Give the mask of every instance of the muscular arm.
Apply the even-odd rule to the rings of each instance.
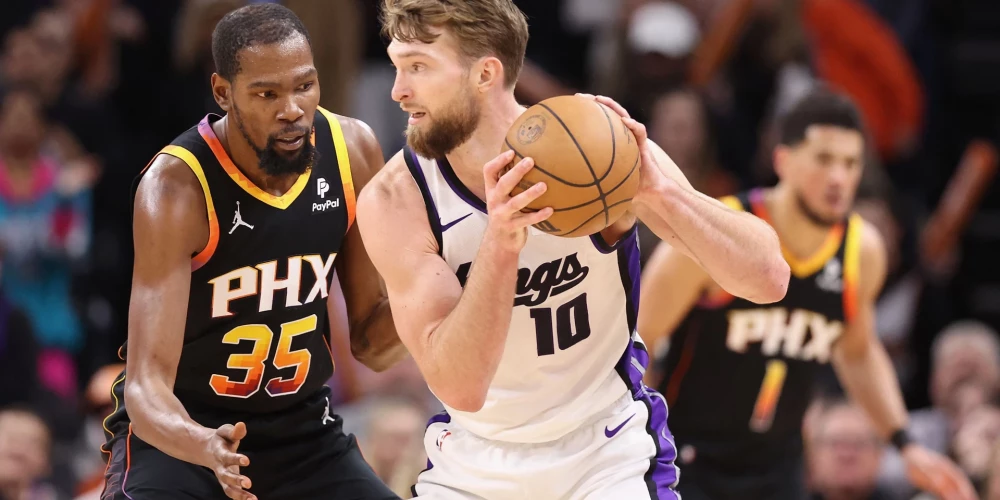
[[[196,177],[182,160],[161,154],[153,163],[139,184],[134,207],[134,236],[135,256],[128,328],[127,376],[124,391],[133,432],[144,441],[175,458],[204,466],[210,462],[203,451],[215,431],[193,421],[172,391],[182,348],[191,278],[191,257],[208,242],[208,227],[204,195]]]
[[[872,226],[865,224],[861,235],[856,312],[847,325],[843,336],[835,346],[832,359],[837,375],[849,396],[864,408],[883,437],[888,438],[892,432],[907,427],[908,417],[895,373],[885,349],[877,338],[874,325],[875,302],[883,285],[886,273],[886,253],[881,238]]]
[[[376,372],[385,370],[404,357],[406,353],[397,333],[383,283],[366,249],[357,224],[348,230],[342,250],[335,264],[340,281],[349,322],[351,351],[355,358]],[[352,174],[355,190],[361,194],[370,180],[383,166],[383,155],[379,144],[370,128],[360,121],[348,118],[340,118],[349,150]]]
[[[777,235],[767,223],[749,213],[733,210],[722,203],[694,190],[681,171],[658,145],[649,141],[649,146],[659,168],[665,178],[651,189],[637,196],[633,206],[637,216],[658,236],[699,264],[716,283],[729,293],[757,303],[771,303],[782,299],[787,291],[790,270],[782,255]]]
[[[434,394],[450,407],[463,411],[478,411],[484,403],[487,390],[500,362],[511,318],[517,273],[517,255],[499,250],[500,246],[484,239],[470,272],[464,291],[452,269],[437,253],[437,244],[428,223],[422,198],[400,155],[396,155],[358,200],[358,216],[360,229],[374,263],[384,277],[400,337],[413,357]]]
[[[645,267],[641,279],[642,284],[638,319],[638,331],[652,353],[658,352],[661,344],[668,339],[683,318],[692,308],[709,283],[709,277],[701,268],[682,252],[670,245],[661,243],[650,258]],[[647,372],[647,384],[657,385],[659,374],[650,368]]]

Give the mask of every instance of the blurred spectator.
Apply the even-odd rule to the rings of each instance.
[[[85,407],[83,428],[75,446],[72,468],[75,476],[78,480],[76,486],[76,500],[92,499],[97,500],[103,489],[107,457],[100,451],[107,437],[104,428],[104,419],[115,410],[117,404],[112,398],[111,389],[125,367],[124,363],[115,363],[101,368],[91,378],[86,388],[84,399]]]
[[[968,475],[980,492],[985,492],[987,482],[990,471],[992,456],[1000,440],[1000,409],[992,405],[981,405],[969,413],[955,435],[952,446],[952,451],[957,463]]]
[[[594,87],[596,92],[613,97],[633,112],[633,116],[642,121],[647,120],[653,100],[664,91],[684,83],[687,77],[687,68],[692,54],[700,38],[700,29],[697,20],[691,12],[680,3],[664,1],[645,2],[633,9],[604,44],[598,47]]]
[[[44,377],[42,383],[58,394],[68,398],[76,391],[75,370],[70,354],[76,351],[83,343],[81,326],[70,297],[72,263],[85,255],[89,243],[90,201],[87,176],[74,169],[62,169],[43,149],[48,130],[38,100],[34,94],[22,89],[13,89],[3,96],[0,106],[0,241],[5,253],[5,271],[2,276],[4,288],[12,301],[28,314],[43,350],[41,357]]]
[[[24,313],[8,300],[2,286],[2,280],[0,280],[0,408],[15,403],[25,403],[31,401],[37,389],[38,381],[38,348],[30,322]],[[2,275],[2,263],[0,263],[0,275]]]
[[[43,420],[30,410],[18,406],[0,410],[0,500],[52,500],[57,497],[52,489],[40,481],[50,473],[50,451],[52,442],[49,429]]]
[[[844,401],[839,401],[827,405],[814,417],[810,439],[808,463],[810,484],[816,500],[871,500],[888,498],[875,487],[879,463],[882,457],[882,445],[875,430],[864,411],[852,404]]]
[[[934,407],[910,412],[910,430],[915,441],[939,453],[948,453],[955,433],[962,427],[968,416],[982,404],[995,400],[1000,390],[1000,336],[985,324],[973,321],[960,321],[948,326],[936,339],[932,349],[931,396]],[[895,449],[887,452],[880,474],[880,481],[899,498],[907,497],[915,493],[907,480],[903,462]]]
[[[366,459],[378,476],[399,495],[407,495],[421,469],[416,467],[426,459],[423,447],[424,432],[427,420],[425,410],[407,400],[377,397],[370,405],[365,428],[359,441],[359,445]]]

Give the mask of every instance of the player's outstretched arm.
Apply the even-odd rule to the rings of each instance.
[[[669,338],[680,322],[695,304],[709,283],[709,278],[705,271],[682,252],[668,244],[660,243],[646,264],[641,277],[641,293],[637,327],[643,340],[653,353],[657,352],[663,342]],[[646,385],[654,386],[659,383],[660,373],[651,368],[646,371]]]
[[[845,286],[846,301],[845,312],[847,324],[844,334],[834,346],[832,360],[839,379],[850,397],[865,409],[877,429],[884,438],[900,441],[908,425],[908,416],[893,366],[875,331],[875,304],[884,283],[887,268],[885,247],[880,236],[872,226],[865,224],[862,229],[860,245],[860,260],[856,285],[850,283],[851,277],[848,270]],[[915,486],[934,493],[943,500],[970,500],[976,498],[971,485],[958,467],[949,460],[915,443],[896,442],[907,465],[908,475]],[[852,298],[851,286],[857,285],[856,296]]]
[[[360,231],[356,223],[348,231],[340,254],[335,264],[343,292],[350,330],[350,343],[353,356],[371,369],[378,372],[387,369],[406,355],[406,351],[397,334],[383,281],[371,260],[363,242]],[[349,150],[353,182],[357,192],[361,194],[372,177],[384,167],[382,150],[374,134],[364,122],[342,116],[340,119]]]
[[[237,467],[249,465],[247,457],[234,451],[245,433],[245,427],[239,423],[218,429],[206,428],[194,421],[172,392],[183,343],[191,278],[191,257],[205,246],[209,238],[205,199],[197,178],[180,159],[161,154],[149,168],[139,184],[134,207],[134,236],[135,258],[128,327],[127,375],[124,389],[127,410],[135,435],[172,457],[213,469],[230,499],[250,499],[255,498],[242,490],[250,487],[250,479],[240,475]]]
[[[532,214],[520,214],[519,210],[546,189],[541,183],[511,199],[509,192],[531,166],[531,161],[524,161],[500,178],[500,171],[513,157],[509,151],[485,166],[490,223],[463,290],[454,272],[438,253],[437,243],[428,222],[422,197],[400,154],[393,158],[358,199],[358,220],[362,235],[372,260],[384,278],[399,335],[413,357],[434,394],[449,406],[457,410],[474,412],[481,408],[502,356],[511,318],[517,275],[517,259],[526,237],[526,227],[551,215],[551,208]]]
[[[786,293],[790,275],[790,270],[782,255],[777,235],[767,223],[749,213],[736,211],[694,189],[683,174],[662,149],[647,139],[645,126],[630,118],[626,110],[610,98],[598,96],[596,100],[614,110],[622,116],[624,123],[634,134],[638,142],[641,158],[639,191],[633,200],[633,211],[655,234],[699,263],[717,284],[729,293],[756,303],[771,303],[782,299]]]

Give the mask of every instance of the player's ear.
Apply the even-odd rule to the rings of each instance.
[[[503,66],[497,57],[484,57],[477,62],[473,74],[478,74],[478,80],[476,84],[480,91],[485,92],[498,85],[503,85]]]
[[[230,82],[216,73],[213,73],[211,77],[211,85],[214,99],[223,111],[228,112],[230,111],[231,103],[231,98],[232,88]]]
[[[788,146],[780,144],[774,148],[772,162],[775,173],[779,179],[783,178],[785,175],[787,167],[787,163],[792,152]]]

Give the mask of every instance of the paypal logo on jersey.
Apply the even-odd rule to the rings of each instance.
[[[321,198],[325,198],[325,194],[329,191],[330,187],[327,181],[323,178],[318,178],[317,183],[317,193]]]
[[[576,253],[566,257],[543,263],[533,270],[525,268],[519,269],[514,306],[524,306],[533,307],[545,302],[548,298],[561,294],[575,287],[584,281],[590,269],[580,263]],[[455,273],[464,288],[470,271],[472,262],[461,264]]]

